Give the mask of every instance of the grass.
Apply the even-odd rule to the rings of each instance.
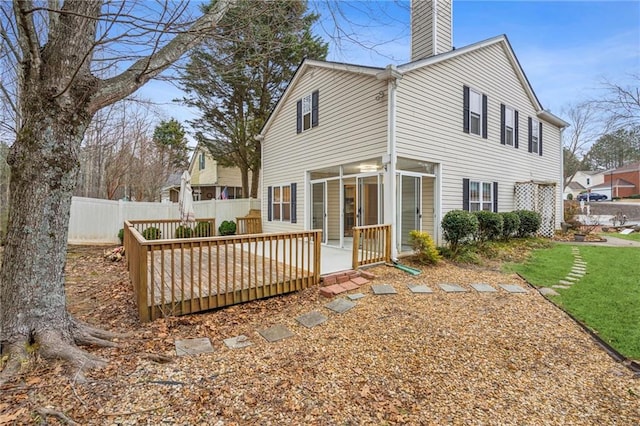
[[[600,337],[625,356],[631,359],[640,360],[640,287],[638,279],[640,275],[640,253],[637,248],[617,247],[580,246],[580,253],[587,266],[587,274],[569,289],[558,289],[560,296],[551,296],[552,300],[596,332]],[[505,269],[519,273],[534,285],[548,287],[556,283],[567,275],[574,261],[570,245],[557,244],[550,248],[535,250],[526,262],[515,264],[505,264]]]
[[[614,237],[627,240],[636,241],[640,242],[640,232],[636,232],[629,234],[624,235],[624,234],[617,233],[613,233],[609,232],[610,233],[601,233],[600,235],[604,236],[605,238],[608,236]]]

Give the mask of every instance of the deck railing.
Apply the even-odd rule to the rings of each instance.
[[[361,266],[371,264],[387,262],[391,262],[391,225],[387,224],[379,224],[381,225],[359,226],[353,227],[353,248],[352,267],[356,269]]]
[[[261,217],[236,217],[237,227],[237,234],[241,235],[244,234],[257,234],[262,233],[262,221]]]
[[[147,240],[142,235],[142,230],[149,226],[157,226],[158,221],[125,222],[124,241],[129,271],[141,321],[148,321],[164,316],[188,314],[300,290],[318,284],[320,280],[320,259],[321,231],[307,231],[292,233],[263,234],[217,237]]]
[[[161,233],[154,239],[169,239],[189,237],[207,237],[216,235],[216,222],[215,218],[205,218],[199,220],[185,228],[179,219],[138,220],[131,220],[127,222],[136,228],[143,236],[146,229],[155,228]],[[151,231],[146,231],[150,234],[155,233]],[[191,230],[187,232],[186,228]]]

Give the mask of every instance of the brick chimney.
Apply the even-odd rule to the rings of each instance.
[[[452,0],[411,0],[411,61],[422,59],[452,50]]]

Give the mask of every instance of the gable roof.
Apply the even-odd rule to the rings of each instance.
[[[290,82],[265,123],[258,136],[262,136],[270,127],[275,117],[286,102],[292,89],[308,69],[313,67],[338,71],[347,72],[381,78],[401,77],[404,73],[445,61],[498,43],[503,46],[509,60],[528,96],[537,111],[537,116],[542,119],[561,128],[569,127],[569,123],[549,112],[544,110],[522,68],[505,34],[475,43],[437,55],[404,64],[399,66],[389,65],[385,68],[366,66],[344,63],[305,59],[298,68]],[[382,71],[388,73],[383,75]]]
[[[625,165],[620,167],[613,170],[612,173],[620,173],[632,171],[640,171],[640,162],[637,162],[628,164]]]

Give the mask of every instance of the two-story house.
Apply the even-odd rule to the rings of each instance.
[[[302,63],[262,130],[262,201],[263,229],[267,232],[323,229],[323,243],[343,247],[349,247],[353,225],[392,224],[392,256],[408,250],[408,232],[418,229],[430,233],[439,244],[443,244],[440,223],[445,213],[453,209],[507,211],[522,208],[536,209],[543,214],[543,228],[550,234],[559,226],[562,216],[562,130],[567,123],[544,109],[535,94],[506,36],[502,35],[460,48],[452,48],[451,0],[412,2],[412,62],[383,68],[310,60]]]

